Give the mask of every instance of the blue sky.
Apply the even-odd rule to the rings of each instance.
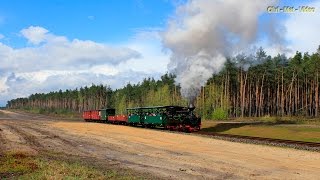
[[[71,39],[76,38],[86,40],[92,40],[98,42],[116,43],[120,41],[126,41],[135,33],[136,28],[160,27],[164,27],[169,16],[173,14],[175,7],[173,2],[162,0],[154,0],[150,1],[146,0],[126,0],[122,1],[116,0],[96,0],[92,1],[80,0],[49,0],[51,1],[35,0],[22,1],[20,0],[6,0],[1,2],[0,12],[1,22],[0,20],[1,33],[12,40],[9,42],[14,46],[24,45],[15,38],[16,33],[20,30],[31,25],[36,26],[40,26],[50,30],[56,34],[64,35]]]
[[[170,58],[174,49],[181,46],[188,50],[188,46],[183,43],[175,44],[177,42],[185,42],[191,46],[198,46],[195,36],[182,36],[205,27],[201,21],[197,22],[189,21],[195,14],[204,12],[208,19],[219,15],[209,9],[214,9],[217,1],[211,0],[96,0],[2,0],[0,8],[0,106],[4,106],[9,99],[20,97],[26,97],[33,93],[56,91],[75,88],[93,84],[106,84],[114,88],[120,88],[128,83],[136,83],[147,77],[159,78],[163,74],[171,70],[175,62]],[[265,0],[266,4],[271,3],[281,6],[287,5],[291,6],[308,5],[317,8],[315,13],[271,14],[265,13],[265,6],[261,9],[257,20],[258,28],[253,42],[246,46],[263,46],[268,53],[274,55],[281,52],[281,48],[289,49],[285,52],[289,56],[297,50],[313,52],[320,43],[320,0],[307,0],[303,1],[293,0],[277,1]],[[188,12],[187,16],[182,13],[183,9],[188,11],[193,8],[197,10]],[[282,41],[270,40],[271,36],[274,38],[278,36]],[[256,16],[253,12],[248,11],[247,16]],[[183,38],[191,39],[196,41],[184,41]],[[267,34],[272,31],[279,34]],[[199,46],[198,49],[208,48]],[[232,17],[233,13],[226,15]],[[177,26],[171,25],[177,22]],[[272,28],[270,22],[274,23]],[[211,44],[216,42],[207,42]]]

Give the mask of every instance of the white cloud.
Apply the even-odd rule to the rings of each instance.
[[[128,42],[124,45],[131,49],[135,50],[139,52],[143,52],[141,59],[138,61],[131,59],[127,61],[120,64],[119,67],[124,70],[133,69],[137,69],[143,72],[151,72],[164,73],[167,71],[167,67],[170,58],[170,54],[162,51],[163,47],[162,48],[161,38],[159,34],[161,29],[157,28],[144,28],[142,29],[136,29],[136,33],[134,37]]]
[[[64,36],[58,36],[41,27],[32,27],[32,26],[21,31],[21,32],[31,45],[21,48],[14,48],[0,42],[0,106],[5,105],[6,101],[15,98],[22,97],[26,97],[34,93],[43,93],[53,91],[78,88],[82,86],[94,84],[105,84],[109,85],[113,88],[119,88],[125,85],[129,82],[136,83],[144,78],[149,77],[159,78],[166,70],[167,63],[169,59],[167,55],[161,52],[161,44],[160,39],[155,36],[150,36],[153,32],[140,31],[132,38],[127,42],[110,45],[103,43],[98,43],[93,41],[76,39],[70,40]],[[148,39],[141,34],[149,34]]]
[[[115,66],[119,63],[133,59],[137,59],[141,57],[141,54],[137,51],[127,47],[113,46],[105,44],[93,42],[94,41],[76,39],[70,40],[63,36],[57,36],[53,34],[45,33],[47,31],[40,30],[36,30],[36,32],[42,31],[42,33],[38,33],[29,32],[30,29],[35,29],[31,27],[23,30],[27,39],[35,44],[42,42],[45,42],[37,46],[26,47],[17,49],[11,47],[4,44],[0,43],[0,56],[2,63],[0,67],[0,70],[4,71],[27,72],[33,72],[43,70],[86,70],[99,65],[106,65]],[[41,27],[36,29],[42,29]]]
[[[22,29],[20,32],[24,37],[28,39],[29,42],[36,45],[46,40],[49,31],[46,29],[42,27],[36,26],[31,26],[25,29]]]
[[[286,28],[287,32],[285,35],[286,39],[290,40],[290,44],[289,48],[293,50],[293,54],[297,51],[308,52],[315,52],[320,44],[320,1],[315,1],[309,4],[304,4],[304,6],[314,7],[316,8],[314,13],[301,13],[299,12],[290,14],[288,18],[285,22],[284,25]]]
[[[2,34],[0,34],[0,40],[4,38],[6,37]]]
[[[8,85],[7,87],[6,82],[7,78],[5,77],[0,77],[0,93],[3,94],[7,92],[8,89]]]
[[[298,11],[294,13],[287,13],[277,14],[279,15],[273,14],[271,21],[267,22],[263,21],[264,25],[262,28],[263,33],[267,36],[262,39],[259,39],[255,45],[257,47],[263,47],[267,54],[273,56],[284,53],[287,57],[291,57],[295,55],[296,51],[299,51],[312,53],[316,51],[320,44],[320,5],[320,1],[312,1],[308,2],[303,1],[299,2],[295,2],[292,6],[297,7],[304,6],[315,7],[316,9],[314,13],[303,13]]]

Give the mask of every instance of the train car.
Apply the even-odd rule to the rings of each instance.
[[[165,124],[164,119],[165,121],[165,117],[163,111],[161,111],[161,107],[160,106],[157,106],[153,107],[145,107],[129,108],[127,109],[128,119],[128,123],[131,125],[140,125],[149,127],[162,126]]]
[[[100,111],[100,120],[103,122],[107,122],[109,120],[109,116],[115,116],[115,109],[113,108],[104,108],[106,109],[102,109],[98,110]]]
[[[93,110],[89,111],[91,112],[91,120],[94,121],[100,121],[100,110]]]
[[[85,111],[84,110],[82,116],[85,121],[90,121],[91,119],[91,111],[89,110]]]
[[[126,115],[116,115],[115,118],[115,122],[118,124],[127,124],[128,122],[128,116]]]
[[[167,120],[167,117],[165,113],[165,110],[163,106],[156,106],[154,107],[146,107],[142,108],[143,114],[143,118],[142,116],[143,122],[143,124],[148,127],[152,127],[161,126],[159,127],[163,126],[164,127],[167,123],[166,118]]]
[[[142,123],[140,123],[141,121],[141,112],[140,108],[127,108],[128,122],[129,126],[130,125],[136,126]]]
[[[111,123],[116,123],[116,116],[114,115],[112,116],[108,116],[108,122]]]
[[[126,115],[115,115],[113,116],[108,116],[108,121],[109,123],[118,124],[127,124],[128,122],[128,116]]]

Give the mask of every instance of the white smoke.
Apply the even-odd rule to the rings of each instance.
[[[164,46],[170,50],[172,54],[168,68],[176,74],[176,83],[180,85],[182,96],[192,102],[199,93],[200,89],[213,74],[220,71],[224,64],[226,57],[236,54],[256,40],[259,15],[265,12],[268,6],[275,5],[275,0],[191,0],[177,9],[175,17],[169,21],[167,30],[162,35]]]

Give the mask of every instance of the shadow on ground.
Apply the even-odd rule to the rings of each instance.
[[[256,122],[232,122],[218,123],[212,126],[200,129],[202,130],[200,131],[207,132],[224,132],[229,130],[232,129],[250,125],[251,126],[260,126],[262,125],[267,126],[271,126],[283,124],[297,124],[297,122],[296,121],[288,120],[278,120],[274,121],[270,121],[266,122],[262,121]]]
[[[238,128],[248,125],[252,125],[252,123],[219,123],[215,125],[210,127],[200,129],[202,130],[200,131],[209,132],[223,132],[229,130],[229,129]]]

